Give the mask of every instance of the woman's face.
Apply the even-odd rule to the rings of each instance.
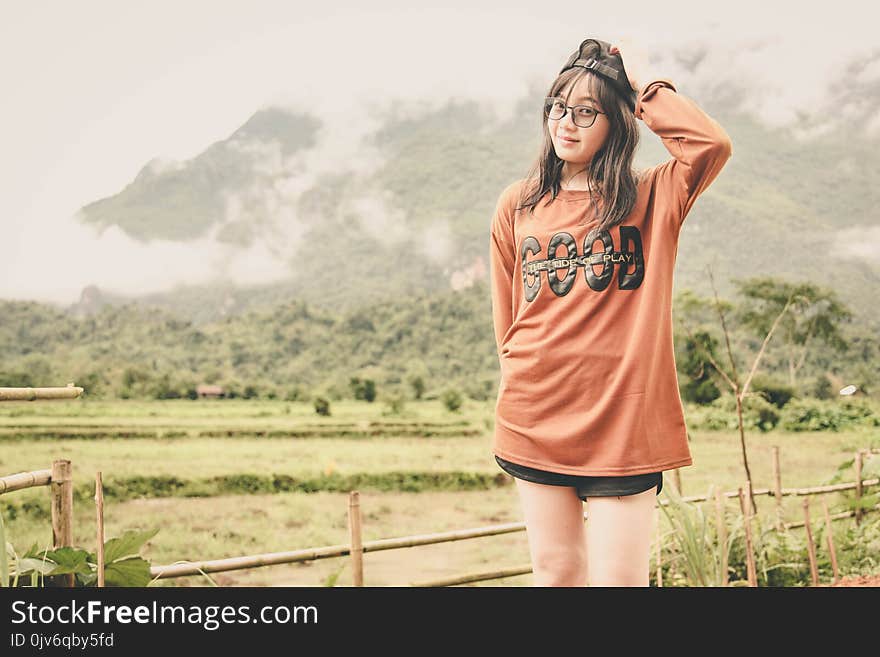
[[[572,110],[568,109],[565,115],[559,120],[547,119],[547,126],[557,156],[562,160],[572,164],[583,165],[589,162],[597,151],[601,149],[610,130],[610,124],[605,114],[598,114],[590,128],[584,128],[576,125],[573,121]],[[573,91],[566,104],[572,106],[585,105],[604,112],[597,100],[590,99],[589,76],[583,76],[575,82]],[[570,83],[556,95],[564,100],[568,94]]]

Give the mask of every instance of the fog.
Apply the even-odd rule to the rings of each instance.
[[[178,284],[228,280],[246,284],[287,277],[289,255],[304,234],[305,222],[293,212],[298,197],[326,173],[363,174],[383,165],[382,154],[367,148],[363,141],[379,124],[375,117],[391,108],[407,117],[453,100],[478,100],[500,121],[532,85],[546,86],[580,40],[592,35],[617,44],[643,78],[668,77],[695,100],[729,88],[742,89],[739,107],[775,129],[797,125],[796,138],[808,140],[855,116],[869,115],[863,126],[867,138],[880,137],[880,110],[847,93],[847,66],[868,63],[856,74],[862,83],[880,84],[880,52],[865,2],[836,2],[833,10],[750,0],[720,7],[700,2],[628,2],[608,14],[591,10],[592,3],[452,2],[410,8],[405,2],[371,2],[369,12],[347,0],[331,3],[249,2],[171,2],[163,0],[141,5],[109,2],[33,2],[6,8],[0,30],[0,123],[5,137],[0,157],[0,297],[72,303],[86,284],[129,295],[163,290]],[[271,222],[248,250],[223,244],[215,238],[222,226],[192,243],[137,242],[115,227],[100,233],[76,221],[76,210],[92,201],[119,193],[149,161],[157,168],[181,166],[216,141],[226,139],[259,108],[276,105],[313,112],[325,122],[315,147],[286,160],[272,146],[254,154],[256,164],[277,182],[227,199],[225,221],[238,221],[247,202],[257,201],[270,211]],[[377,190],[344,206],[368,232],[392,241],[405,239],[407,219],[387,194]],[[448,227],[440,217],[427,256],[442,259],[449,251]],[[356,102],[369,110],[362,122],[350,121],[350,106]]]

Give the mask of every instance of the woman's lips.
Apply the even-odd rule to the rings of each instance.
[[[561,143],[570,144],[577,143],[577,140],[569,139],[563,136],[559,137]]]

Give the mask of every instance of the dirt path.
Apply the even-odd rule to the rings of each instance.
[[[826,584],[822,586],[841,587],[880,587],[880,574],[874,575],[853,576],[841,579],[837,584]]]

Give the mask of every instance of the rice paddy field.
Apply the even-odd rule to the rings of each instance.
[[[437,400],[409,402],[396,414],[380,403],[333,402],[330,416],[317,415],[311,403],[243,400],[6,402],[0,406],[0,476],[49,468],[55,459],[71,460],[75,485],[74,545],[95,550],[96,512],[93,498],[96,471],[103,473],[105,536],[110,539],[128,529],[160,529],[140,552],[153,566],[343,544],[349,541],[348,511],[349,491],[359,490],[364,541],[466,529],[522,521],[514,480],[496,466],[491,449],[493,402],[466,400],[459,410],[451,413]],[[406,585],[460,574],[529,565],[527,534],[522,532],[364,554],[364,584],[370,586]],[[779,446],[783,488],[818,486],[829,482],[858,448],[880,447],[876,430],[747,433],[749,461],[755,488],[772,487],[772,447]],[[157,581],[152,586],[292,586],[351,585],[352,575],[348,556]],[[733,492],[746,481],[737,431],[690,431],[694,465],[680,470],[683,495],[707,494],[712,484]],[[47,486],[0,495],[0,509],[9,539],[20,553],[35,543],[48,548],[52,540]],[[531,573],[471,584],[475,586],[531,586]],[[785,520],[803,520],[802,497],[785,497]],[[756,497],[760,516],[774,516],[773,497]],[[824,495],[831,512],[841,509],[842,495]],[[814,518],[822,516],[819,498],[814,498]],[[667,472],[661,500],[673,478]],[[661,532],[670,529],[660,514]]]

